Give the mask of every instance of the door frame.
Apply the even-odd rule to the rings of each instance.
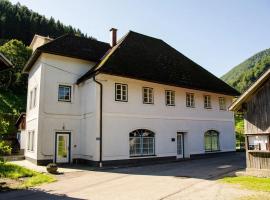
[[[184,136],[186,132],[179,132],[181,131],[177,132],[176,136],[176,140],[177,150],[176,155],[177,159],[184,159],[185,157],[185,149],[184,151],[185,148],[184,143],[184,139],[185,137]],[[182,156],[180,157],[178,153],[178,135],[181,135],[182,141]]]
[[[67,164],[71,163],[71,131],[56,131],[55,134],[55,149],[54,158],[54,162],[57,163],[57,141],[58,137],[56,137],[60,134],[67,134],[69,139],[68,155],[68,162],[60,163],[58,164],[64,164],[69,163]]]

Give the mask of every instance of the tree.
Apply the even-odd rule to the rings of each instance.
[[[32,51],[30,48],[25,46],[21,41],[15,40],[10,40],[10,41],[1,46],[0,47],[0,52],[4,55],[11,61],[14,66],[14,68],[13,69],[2,74],[0,74],[0,88],[8,89],[8,88],[12,90],[17,89],[26,91],[27,81],[26,76],[22,74],[22,70],[28,59],[30,58]]]

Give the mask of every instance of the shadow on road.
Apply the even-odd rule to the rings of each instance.
[[[30,189],[28,190],[20,190],[4,192],[0,193],[0,200],[40,200],[82,200],[84,199],[69,197],[65,195],[59,194],[54,194],[48,193],[51,191],[44,191],[37,189]]]

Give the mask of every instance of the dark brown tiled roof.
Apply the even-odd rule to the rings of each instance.
[[[107,43],[101,42],[90,38],[86,38],[67,34],[55,39],[47,44],[43,45],[36,49],[36,50],[26,65],[24,69],[24,72],[28,72],[31,68],[34,63],[41,53],[47,53],[64,56],[81,59],[97,62],[101,61],[100,60],[106,52],[110,49],[110,45]]]
[[[103,58],[103,61],[96,65],[97,66],[88,72],[77,81],[79,83],[89,78],[96,73],[102,73],[148,81],[158,83],[175,86],[200,90],[223,94],[235,96],[240,95],[237,91],[215,76],[185,56],[161,40],[134,32],[130,31],[111,51],[108,55]]]

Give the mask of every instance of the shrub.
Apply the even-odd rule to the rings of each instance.
[[[4,141],[0,141],[0,156],[4,156],[11,155],[12,148]]]

